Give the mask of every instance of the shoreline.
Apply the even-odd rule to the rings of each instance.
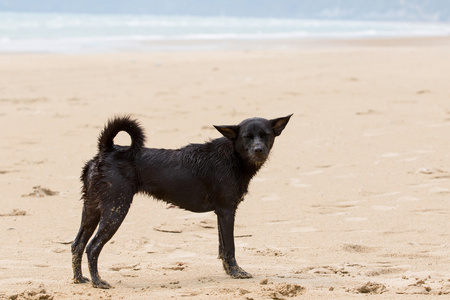
[[[75,49],[72,50],[64,46],[64,50],[46,51],[35,51],[31,50],[23,51],[0,51],[0,55],[23,54],[32,54],[87,55],[117,54],[126,53],[184,53],[207,52],[248,51],[278,51],[289,50],[312,49],[332,47],[347,47],[370,46],[374,47],[421,46],[447,45],[450,40],[450,35],[448,36],[428,36],[406,37],[376,37],[354,38],[329,38],[275,39],[248,40],[232,39],[207,39],[195,40],[181,39],[150,41],[144,41],[129,43],[124,43],[96,48],[89,50],[86,46],[74,45]]]

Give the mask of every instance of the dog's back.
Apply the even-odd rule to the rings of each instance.
[[[235,156],[232,143],[225,138],[220,138],[204,144],[191,144],[178,150],[152,149],[144,149],[136,158],[136,167],[141,179],[139,191],[176,205],[184,209],[196,212],[204,212],[214,210],[216,206],[221,204],[229,198],[238,199],[247,191],[247,187],[252,175],[244,172],[239,160]]]

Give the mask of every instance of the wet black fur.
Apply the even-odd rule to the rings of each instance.
[[[217,214],[219,237],[219,256],[227,273],[235,278],[250,278],[251,275],[238,266],[235,258],[234,233],[235,211],[245,195],[250,181],[266,160],[273,145],[275,137],[281,134],[291,116],[270,120],[255,118],[244,120],[239,125],[229,126],[214,126],[225,136],[203,144],[191,144],[177,150],[144,148],[145,136],[139,123],[127,116],[115,118],[109,121],[100,135],[98,143],[98,154],[84,166],[81,178],[83,184],[82,197],[84,202],[80,229],[72,245],[72,263],[75,283],[83,283],[90,280],[82,276],[81,263],[83,252],[86,247],[89,269],[93,286],[101,288],[110,288],[109,284],[99,277],[97,264],[99,255],[103,247],[117,231],[129,210],[133,197],[137,193],[143,193],[193,212],[202,212],[213,211]],[[131,136],[131,146],[122,146],[114,145],[114,137],[121,131],[125,131]],[[98,231],[87,246],[87,244],[98,225]]]

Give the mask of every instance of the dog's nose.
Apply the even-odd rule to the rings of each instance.
[[[256,147],[254,148],[254,152],[257,156],[258,155],[263,153],[263,148],[259,146],[260,147]]]

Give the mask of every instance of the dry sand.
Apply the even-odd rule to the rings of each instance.
[[[450,76],[450,38],[292,43],[287,47],[243,47],[218,51],[68,55],[32,54],[0,54],[0,190],[0,299],[211,299],[352,298],[367,294],[379,294],[377,298],[419,298],[450,293]],[[251,183],[249,194],[238,210],[236,221],[236,251],[239,264],[255,276],[251,280],[233,280],[226,275],[217,256],[217,231],[214,213],[197,214],[173,208],[145,196],[137,196],[123,225],[100,255],[100,275],[115,287],[109,290],[94,289],[88,284],[72,284],[70,244],[78,230],[81,212],[79,175],[84,162],[95,154],[97,136],[108,117],[129,112],[142,122],[148,137],[147,146],[171,148],[219,137],[212,125],[232,124],[253,116],[272,118],[295,113],[283,134],[277,138],[270,160]],[[119,136],[117,140],[126,144],[127,136]],[[82,270],[88,275],[85,257]]]

